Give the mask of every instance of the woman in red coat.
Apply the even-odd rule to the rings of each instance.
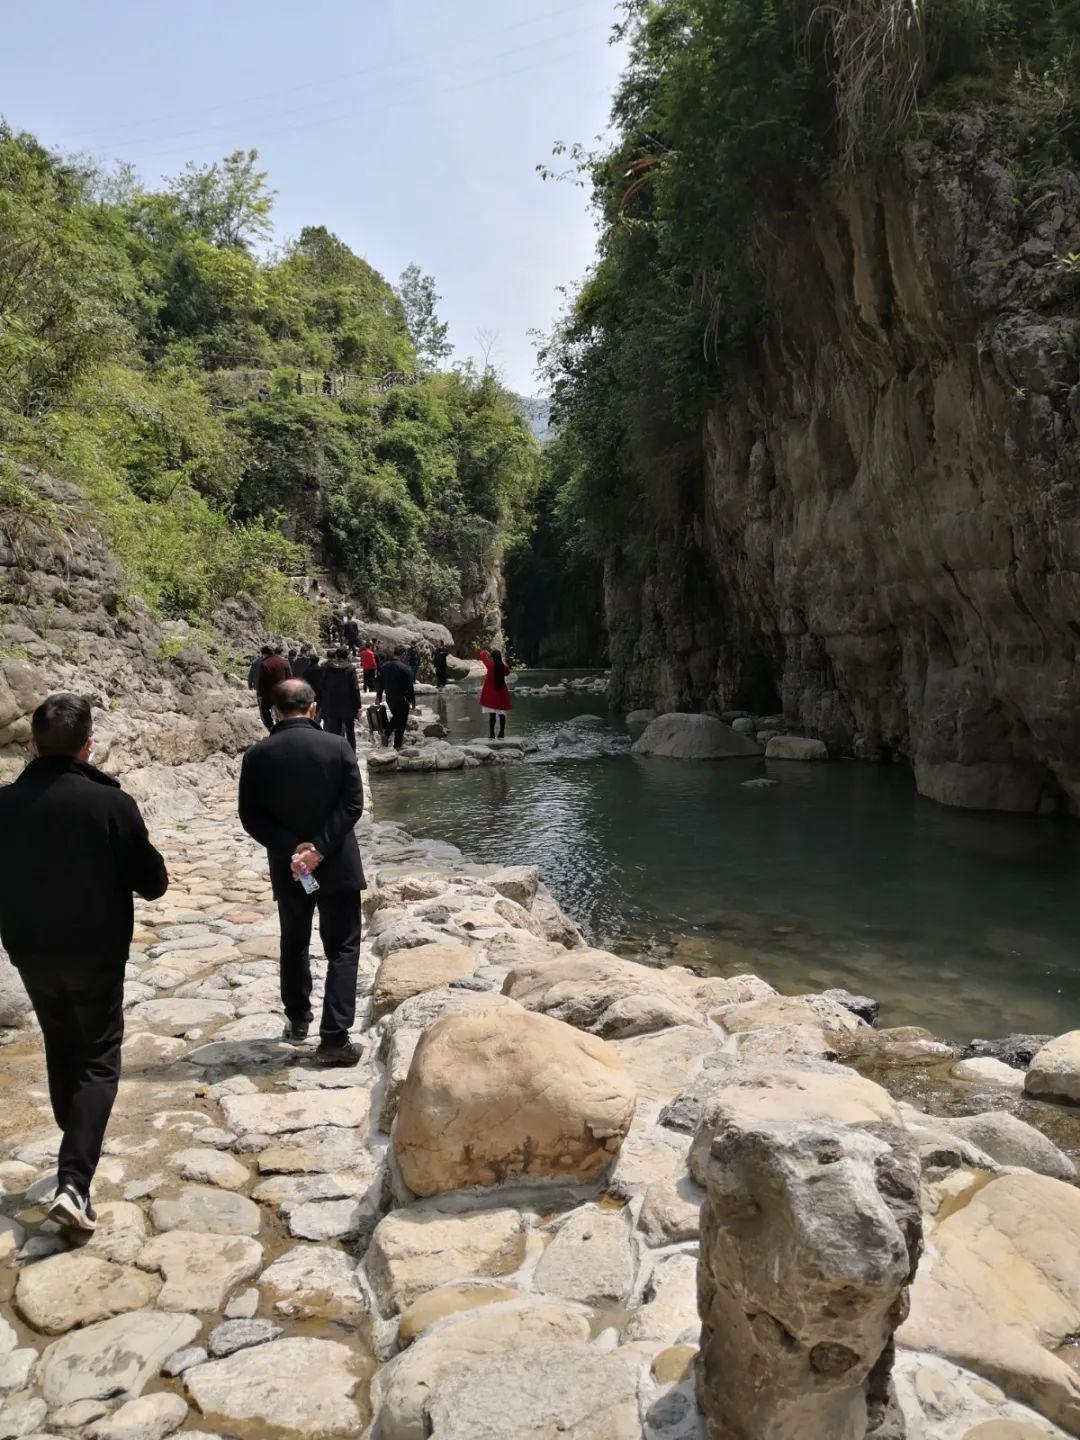
[[[485,668],[486,675],[480,695],[480,706],[489,718],[489,736],[494,740],[496,733],[496,718],[499,722],[499,738],[505,737],[506,717],[513,705],[506,678],[511,668],[503,659],[501,651],[497,649],[490,654],[485,650],[480,651],[478,658]]]

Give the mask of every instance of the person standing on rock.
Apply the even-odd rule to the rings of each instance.
[[[435,672],[436,685],[440,689],[444,688],[448,682],[448,652],[446,646],[440,644],[434,651],[433,660]]]
[[[355,1019],[358,954],[361,935],[360,899],[366,883],[354,829],[363,812],[363,790],[355,755],[343,738],[320,730],[315,722],[316,700],[310,684],[288,679],[273,695],[277,721],[271,734],[244,753],[239,784],[239,817],[244,830],[265,848],[280,922],[280,990],[286,1021],[283,1038],[296,1045],[306,1040],[312,1020],[310,946],[313,916],[317,907],[327,965],[317,1062],[328,1066],[354,1066],[361,1056],[348,1038]]]
[[[284,653],[284,645],[278,644],[270,648],[270,653],[263,657],[257,683],[257,693],[261,717],[267,730],[271,731],[275,722],[273,712],[273,695],[277,686],[290,676],[290,669]]]
[[[486,674],[480,695],[480,706],[489,718],[489,738],[496,739],[496,720],[499,726],[498,739],[505,736],[507,714],[512,708],[512,700],[506,677],[512,667],[505,663],[501,651],[496,648],[490,655],[485,649],[479,652],[478,659],[484,666]]]
[[[56,1193],[48,1216],[64,1228],[89,1233],[97,1227],[90,1191],[120,1078],[125,968],[133,932],[133,891],[149,901],[162,897],[169,883],[164,861],[150,841],[137,803],[93,764],[91,704],[83,697],[62,693],[49,696],[33,713],[31,724],[34,758],[16,781],[0,789],[0,939],[21,976],[42,1030],[52,1110],[61,1134]]]
[[[325,730],[331,734],[344,736],[354,753],[356,749],[355,722],[363,706],[356,669],[345,647],[340,647],[320,669],[317,698],[319,710]]]
[[[376,699],[380,704],[385,696],[392,722],[383,737],[384,748],[392,737],[395,750],[401,750],[410,710],[416,703],[413,675],[410,669],[404,662],[404,648],[396,646],[390,659],[383,662],[378,673]]]
[[[421,653],[415,641],[410,644],[407,652],[406,661],[411,672],[414,684],[418,676],[421,663]]]
[[[378,669],[378,663],[375,650],[375,642],[372,638],[360,652],[359,661],[363,679],[363,691],[372,693],[376,687],[376,680]]]

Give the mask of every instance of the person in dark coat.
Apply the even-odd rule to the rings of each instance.
[[[358,953],[361,934],[360,901],[365,879],[354,828],[363,811],[363,791],[355,755],[341,736],[322,732],[313,721],[317,702],[309,684],[289,679],[277,688],[274,698],[277,721],[270,735],[248,750],[243,758],[239,786],[239,817],[245,831],[266,848],[272,886],[280,921],[280,986],[286,1022],[283,1038],[297,1044],[306,1040],[312,1019],[310,945],[313,914],[318,909],[322,942],[328,963],[316,1060],[326,1065],[351,1066],[359,1061],[359,1052],[348,1040],[355,1018]],[[318,887],[309,894],[302,882],[305,875],[315,878]]]
[[[394,749],[401,749],[410,710],[416,703],[412,671],[403,661],[404,651],[402,646],[394,648],[392,658],[383,662],[378,672],[376,698],[380,704],[385,696],[391,719],[390,726],[383,738],[383,745],[388,746],[392,734]]]
[[[344,736],[354,752],[356,748],[355,721],[360,712],[362,699],[357,671],[345,647],[340,647],[320,669],[317,696],[319,711],[327,733]]]
[[[433,660],[437,687],[441,689],[448,683],[448,667],[447,663],[448,651],[444,645],[438,645],[434,651]]]
[[[350,656],[359,652],[359,623],[355,617],[347,617],[344,622],[342,628],[342,640],[348,648]]]
[[[248,688],[253,691],[257,691],[260,672],[263,661],[272,653],[272,647],[268,645],[263,645],[259,654],[253,659],[248,675]]]
[[[301,646],[298,654],[289,662],[292,673],[292,678],[307,680],[308,672],[312,667],[313,659],[311,646],[305,643]]]
[[[35,757],[14,782],[0,789],[0,939],[21,976],[42,1030],[51,1104],[61,1135],[56,1191],[48,1216],[65,1228],[90,1233],[97,1223],[89,1194],[117,1090],[121,1060],[124,976],[133,930],[133,891],[150,901],[163,896],[169,882],[163,859],[151,843],[137,803],[92,763],[92,710],[86,698],[55,693],[38,706],[30,720]]]
[[[418,675],[421,663],[421,654],[419,649],[415,642],[409,645],[406,657],[406,662],[412,674],[414,685]]]
[[[272,729],[274,724],[272,697],[277,686],[290,676],[290,669],[284,654],[284,645],[278,644],[272,648],[270,653],[263,658],[257,684],[257,693],[261,717],[268,731]]]

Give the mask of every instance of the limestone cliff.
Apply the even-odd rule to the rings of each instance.
[[[107,771],[131,779],[140,771],[236,754],[264,732],[244,685],[227,681],[213,659],[186,639],[186,625],[160,624],[138,598],[126,594],[105,542],[92,525],[84,499],[75,488],[25,470],[20,473],[70,516],[63,533],[0,514],[0,779],[9,780],[26,762],[30,712],[48,692],[69,689],[91,696],[95,709],[95,760]]]
[[[802,217],[785,222],[766,242],[770,316],[730,394],[711,408],[696,453],[655,481],[648,537],[638,533],[606,563],[606,597],[616,697],[625,705],[771,709],[780,701],[788,718],[844,755],[911,758],[920,792],[943,803],[1024,811],[1080,807],[1080,383],[1080,205],[1080,178],[1061,167],[1030,177],[988,116],[959,119],[941,140],[912,142],[880,172],[839,181]]]

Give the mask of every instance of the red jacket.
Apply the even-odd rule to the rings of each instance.
[[[374,651],[367,646],[360,652],[359,661],[361,670],[366,671],[375,671],[378,667],[377,661]]]
[[[480,695],[480,705],[485,708],[508,712],[512,708],[511,694],[504,678],[501,685],[497,684],[494,672],[494,662],[486,651],[479,652],[478,658],[485,667],[486,675]],[[504,660],[504,669],[508,672],[513,668]]]
[[[272,654],[263,659],[259,672],[257,684],[257,694],[260,700],[271,700],[275,689],[281,682],[291,677],[291,668],[284,655]]]

